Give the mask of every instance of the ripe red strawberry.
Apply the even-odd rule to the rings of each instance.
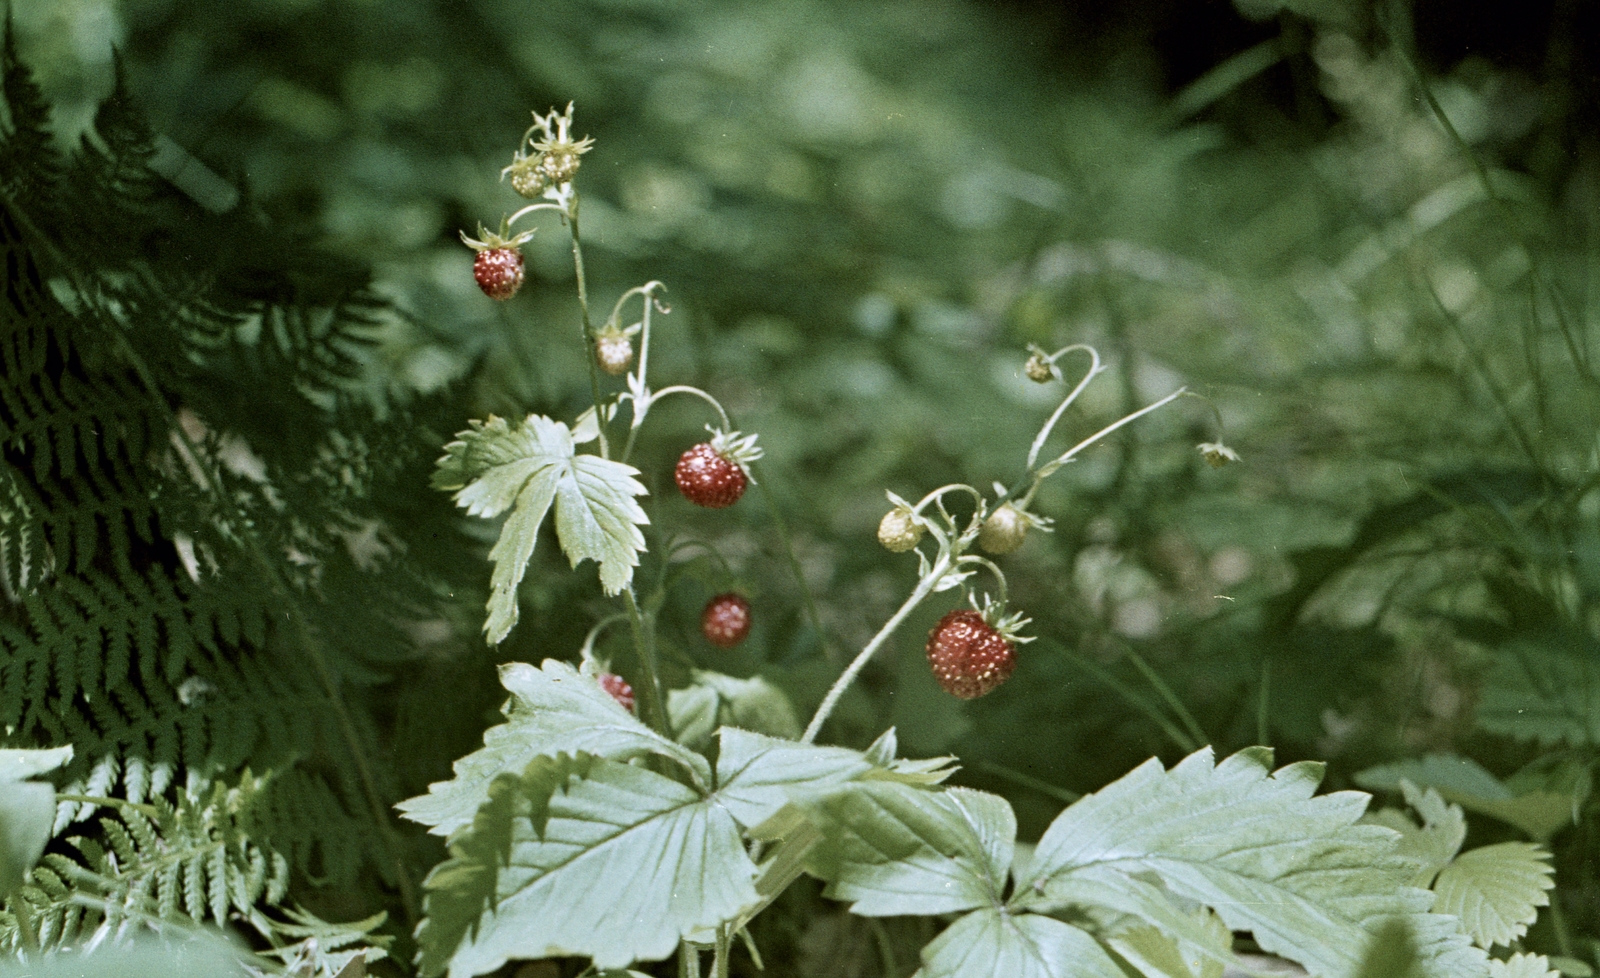
[[[746,639],[751,629],[751,606],[746,599],[736,593],[725,593],[713,597],[704,608],[701,621],[702,632],[706,639],[714,645],[726,649],[734,647]]]
[[[479,226],[479,238],[472,238],[461,232],[461,241],[475,250],[474,277],[481,290],[491,298],[502,301],[511,298],[521,286],[524,275],[524,260],[518,248],[532,237],[532,230],[511,234],[508,220],[503,218],[499,233],[489,233]]]
[[[635,704],[634,692],[631,687],[621,676],[611,673],[601,673],[596,678],[598,685],[626,709],[633,712]]]
[[[724,432],[712,429],[712,440],[695,445],[680,456],[675,469],[675,482],[685,498],[696,505],[708,508],[724,508],[738,501],[745,491],[749,482],[748,464],[761,456],[761,450],[755,446],[756,435],[742,436],[737,432]]]
[[[971,699],[988,693],[1006,681],[1016,668],[1015,646],[990,625],[978,611],[959,609],[947,613],[929,633],[926,649],[929,663],[936,679],[945,690],[958,698]]]
[[[524,279],[524,259],[520,252],[513,248],[490,248],[477,251],[473,268],[474,277],[481,290],[492,299],[503,301],[512,297],[519,289]]]

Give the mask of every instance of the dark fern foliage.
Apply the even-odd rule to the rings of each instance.
[[[373,691],[415,656],[404,625],[437,613],[439,590],[392,534],[393,483],[412,479],[430,440],[397,405],[376,405],[357,391],[372,331],[386,311],[362,268],[332,259],[262,221],[246,201],[224,213],[211,213],[181,195],[150,167],[156,142],[120,82],[74,151],[62,152],[51,139],[48,108],[17,55],[8,25],[0,55],[0,645],[0,747],[75,746],[69,793],[161,808],[155,822],[136,812],[84,823],[104,804],[91,800],[62,805],[57,830],[83,822],[35,874],[33,897],[52,906],[76,894],[134,902],[158,918],[249,919],[249,905],[286,900],[290,870],[313,897],[318,883],[341,889],[342,908],[403,906],[409,885],[387,806],[412,790],[390,761],[394,711]],[[242,868],[160,869],[147,885],[128,882],[132,856],[179,844],[157,828],[178,831],[202,799],[226,799],[251,828],[230,853]],[[245,802],[214,790],[249,778],[251,769],[263,777]],[[303,915],[303,937],[323,936],[327,925]],[[56,938],[73,932],[62,909]]]

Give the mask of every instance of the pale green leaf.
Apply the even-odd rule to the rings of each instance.
[[[1400,833],[1399,853],[1418,862],[1418,870],[1408,881],[1410,885],[1426,888],[1430,886],[1436,874],[1456,856],[1464,842],[1467,830],[1464,814],[1460,806],[1446,803],[1434,788],[1420,789],[1406,779],[1402,779],[1400,786],[1406,801],[1422,817],[1423,823],[1420,827],[1401,810],[1387,808],[1366,816],[1362,821],[1394,829]]]
[[[0,749],[0,783],[27,780],[58,769],[70,761],[74,752],[73,747],[69,746],[46,749]]]
[[[701,747],[717,727],[725,725],[797,741],[801,733],[801,727],[791,704],[784,693],[760,675],[744,679],[704,670],[692,670],[691,686],[668,692],[668,710],[677,739],[686,745]]]
[[[446,953],[452,978],[485,974],[513,959],[574,955],[592,958],[598,968],[622,968],[637,960],[658,960],[672,954],[681,939],[700,934],[756,905],[755,868],[746,854],[738,827],[723,805],[690,788],[638,766],[591,758],[581,761],[535,760],[521,778],[500,778],[481,818],[453,841],[453,851],[479,874],[493,874],[492,899],[486,899],[474,926],[467,927],[429,920],[421,934],[464,934],[458,946]],[[456,900],[449,909],[458,913],[469,901]],[[442,883],[430,876],[430,891]]]
[[[518,618],[517,590],[536,545],[539,529],[553,504],[557,537],[572,566],[591,558],[599,563],[601,585],[606,594],[618,594],[630,581],[646,541],[638,528],[649,520],[634,498],[647,492],[633,467],[594,455],[577,455],[572,432],[562,423],[531,413],[516,429],[499,417],[476,423],[447,447],[433,478],[435,487],[457,489],[455,501],[473,515],[489,518],[511,511],[489,556],[494,566],[485,630],[488,641],[495,645],[507,635]]]
[[[66,746],[52,749],[0,749],[0,900],[20,885],[42,854],[51,835],[56,812],[55,788],[50,784],[24,783],[26,779],[50,772],[67,763],[73,755],[73,747]]]
[[[428,794],[403,801],[396,806],[406,817],[429,826],[432,833],[446,836],[469,823],[486,798],[489,785],[500,773],[520,774],[535,756],[585,752],[620,762],[653,753],[683,764],[701,788],[711,784],[711,770],[704,757],[650,730],[595,683],[566,662],[545,660],[541,669],[522,662],[500,666],[500,681],[512,695],[505,709],[507,722],[490,728],[484,735],[485,747],[455,761],[453,779],[432,784]]]
[[[1473,849],[1463,853],[1441,871],[1434,885],[1436,895],[1435,912],[1457,915],[1468,933],[1483,947],[1508,944],[1521,936],[1537,917],[1537,908],[1549,904],[1548,890],[1554,886],[1548,852],[1538,845],[1521,842],[1507,842]]]
[[[1015,817],[1004,798],[969,789],[933,790],[891,781],[862,781],[802,803],[808,817],[823,833],[827,841],[815,850],[807,869],[829,882],[824,895],[852,903],[851,912],[866,916],[946,913],[999,904],[1008,877],[1015,835]]]
[[[1587,795],[1587,784],[1574,785],[1574,793],[1543,791],[1516,791],[1470,759],[1449,755],[1429,755],[1423,758],[1407,760],[1366,769],[1355,776],[1355,782],[1365,789],[1398,791],[1403,778],[1422,788],[1435,788],[1444,800],[1458,804],[1467,810],[1491,816],[1521,829],[1537,840],[1546,840],[1559,829],[1574,823],[1576,807],[1582,801],[1575,791]]]
[[[1490,961],[1489,978],[1561,978],[1561,973],[1550,966],[1550,962],[1542,955],[1523,953],[1517,953],[1502,961]]]
[[[915,978],[1127,978],[1121,969],[1099,943],[1084,931],[1056,919],[1033,914],[1011,915],[991,906],[961,917],[922,950],[923,965]]]
[[[714,689],[700,684],[667,691],[667,711],[675,738],[681,743],[694,749],[702,749],[710,740],[718,725],[718,712],[721,701]]]
[[[1107,871],[1131,879],[1152,875],[1178,896],[1213,908],[1232,929],[1250,931],[1262,948],[1297,961],[1319,976],[1353,975],[1374,929],[1389,916],[1405,917],[1417,941],[1426,974],[1459,977],[1484,974],[1485,955],[1470,946],[1449,918],[1426,914],[1432,895],[1406,884],[1415,865],[1398,854],[1396,833],[1378,826],[1357,824],[1368,799],[1362,793],[1342,792],[1312,797],[1321,777],[1321,766],[1301,763],[1270,772],[1270,753],[1256,748],[1214,764],[1210,750],[1198,751],[1167,772],[1153,759],[1106,788],[1071,805],[1044,834],[1026,878],[1019,880],[1013,906],[1045,909],[1068,906],[1077,900],[1075,877],[1091,878],[1104,890]]]
[[[27,782],[0,785],[0,900],[18,887],[41,856],[50,837],[56,810],[55,791],[53,785]]]
[[[770,819],[789,801],[794,791],[816,792],[854,780],[874,768],[860,752],[844,748],[813,745],[778,739],[725,726],[720,733],[720,749],[716,771],[719,799],[743,826],[753,827]]]

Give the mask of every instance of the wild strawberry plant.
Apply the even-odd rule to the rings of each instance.
[[[864,917],[931,915],[947,924],[922,950],[920,976],[1211,976],[1238,962],[1235,934],[1320,976],[1357,975],[1378,934],[1401,924],[1419,976],[1529,975],[1488,959],[1484,949],[1519,937],[1541,904],[1549,873],[1538,846],[1461,853],[1461,812],[1433,794],[1408,794],[1423,823],[1398,812],[1366,817],[1367,795],[1346,790],[1317,796],[1322,767],[1304,762],[1273,770],[1271,750],[1255,747],[1219,760],[1203,748],[1168,770],[1154,759],[1063,811],[1033,848],[1020,845],[1011,804],[997,795],[947,784],[956,758],[900,758],[892,728],[862,750],[819,742],[841,697],[913,612],[939,593],[960,592],[967,607],[948,612],[926,639],[929,666],[946,691],[963,699],[984,695],[1012,676],[1028,617],[1009,607],[1005,572],[994,560],[1052,522],[1032,509],[1038,488],[1101,439],[1186,393],[1180,388],[1061,451],[1045,451],[1058,421],[1105,368],[1091,346],[1032,351],[1023,371],[1038,383],[1071,382],[1037,434],[1015,483],[986,492],[963,483],[935,487],[913,502],[892,492],[877,538],[892,553],[917,553],[906,598],[839,675],[802,730],[787,699],[767,683],[696,670],[688,687],[665,690],[656,657],[655,610],[681,562],[638,503],[647,490],[631,460],[651,408],[668,395],[688,395],[710,407],[712,438],[684,450],[672,477],[689,502],[717,510],[740,502],[761,454],[757,435],[741,433],[713,393],[687,385],[652,386],[649,368],[652,316],[666,313],[659,281],[626,290],[600,326],[591,318],[580,231],[579,162],[593,141],[575,139],[572,107],[536,117],[504,174],[529,204],[468,245],[495,258],[474,274],[490,297],[507,298],[531,220],[556,217],[571,240],[593,405],[569,422],[542,416],[476,421],[447,446],[433,480],[472,516],[505,519],[488,557],[493,566],[484,635],[495,645],[518,623],[518,591],[547,515],[571,565],[596,561],[602,590],[620,606],[593,626],[573,665],[559,658],[501,666],[505,717],[444,781],[397,807],[449,843],[449,856],[425,880],[425,918],[416,932],[421,972],[467,978],[521,959],[580,955],[602,973],[677,956],[679,974],[700,976],[705,952],[721,978],[741,937],[760,961],[746,926],[804,873],[825,881],[825,893]],[[712,598],[701,621],[706,640],[724,648],[744,640],[760,608],[732,591]],[[632,636],[633,662],[614,666],[593,652],[601,630],[625,622]],[[644,586],[637,571],[652,545],[667,552],[656,581]],[[1215,466],[1238,459],[1223,443],[1199,446]],[[619,390],[601,378],[625,375]]]

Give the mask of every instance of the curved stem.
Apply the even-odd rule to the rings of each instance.
[[[553,210],[565,214],[564,209],[557,204],[546,202],[541,202],[528,205],[511,215],[506,222],[508,226],[514,224],[523,217],[531,213],[542,210]]]
[[[1090,436],[1074,446],[1050,464],[1059,466],[1069,461],[1079,452],[1123,426],[1145,415],[1154,411],[1187,393],[1187,388],[1183,387],[1155,402],[1127,415]]]
[[[1001,609],[1006,608],[1008,601],[1008,592],[1006,578],[998,566],[986,558],[976,555],[966,555],[958,559],[958,565],[973,563],[981,565],[990,571],[997,582],[999,595],[998,604]]]
[[[820,731],[821,727],[836,706],[838,701],[873,655],[904,620],[934,589],[952,567],[950,554],[942,553],[908,598],[855,658],[836,681],[825,696],[801,738],[801,743],[812,743]]]
[[[593,646],[600,633],[607,627],[628,616],[620,614],[614,614],[602,619],[590,628],[580,648],[580,659],[588,660],[593,658]]]
[[[646,724],[661,735],[670,739],[672,735],[659,676],[652,623],[646,622],[630,585],[623,591],[641,672],[641,714]]]
[[[711,404],[716,410],[722,423],[724,430],[732,430],[733,427],[726,412],[717,400],[705,391],[689,385],[674,385],[653,393],[650,399],[651,404],[670,394],[683,393],[696,395]],[[635,428],[642,421],[643,415],[638,413],[635,417]]]
[[[1048,359],[1052,362],[1066,353],[1080,350],[1088,353],[1091,359],[1090,368],[1047,420],[1033,441],[1027,460],[1027,467],[1030,471],[1034,468],[1038,455],[1060,417],[1097,375],[1105,369],[1101,364],[1098,352],[1091,346],[1084,344],[1077,344],[1060,349]]]

